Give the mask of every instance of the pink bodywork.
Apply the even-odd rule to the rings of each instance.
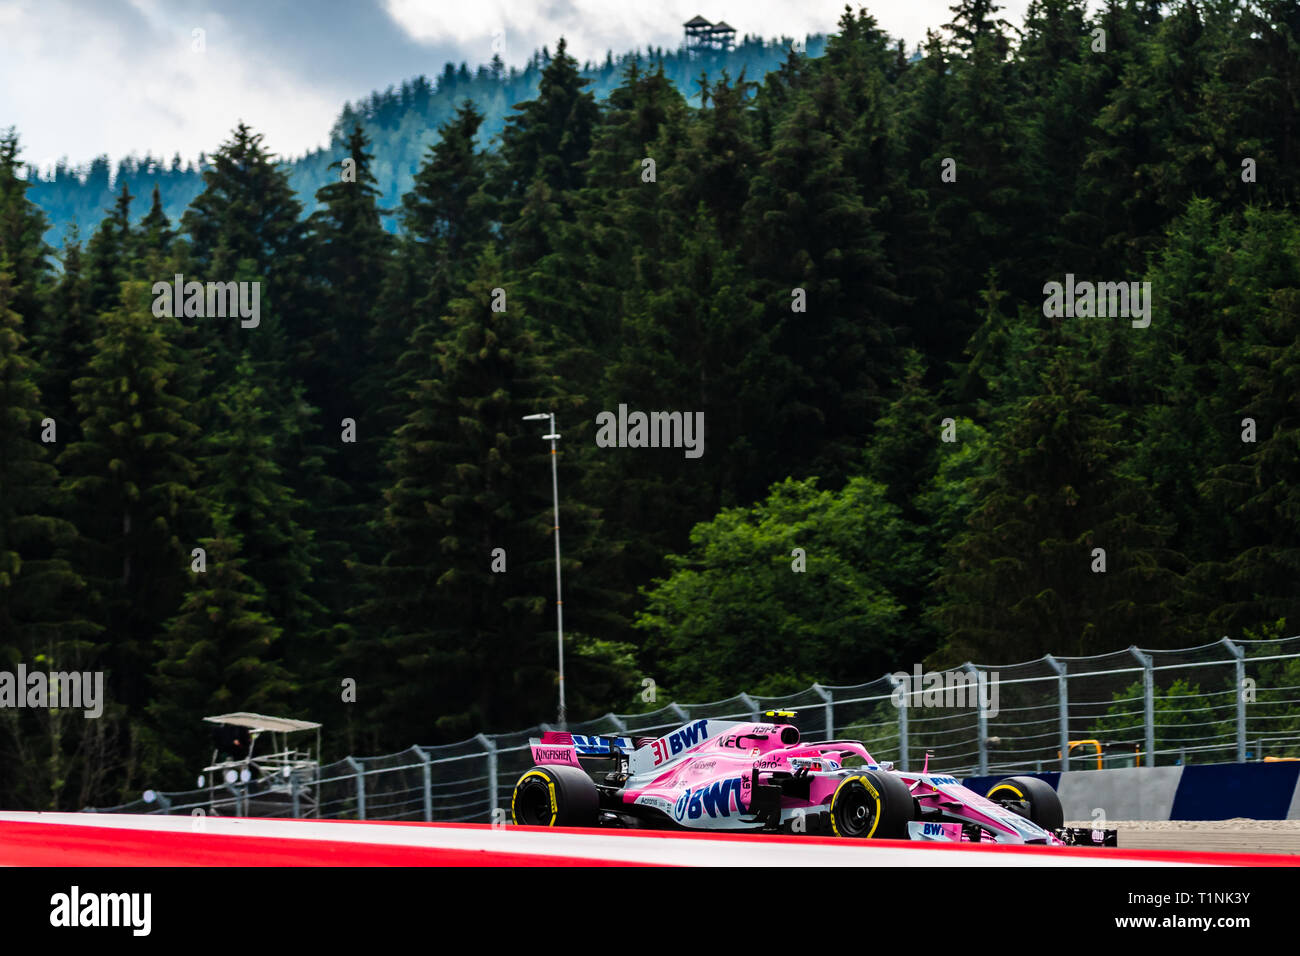
[[[977,824],[991,832],[991,840],[1020,843],[1032,841],[1061,846],[1062,840],[962,785],[953,777],[925,772],[882,769],[860,741],[782,744],[780,735],[790,725],[708,720],[697,720],[634,751],[629,758],[629,776],[619,796],[623,804],[656,808],[681,826],[701,829],[754,830],[764,825],[747,817],[753,785],[769,783],[767,775],[774,771],[792,772],[801,764],[808,767],[809,798],[781,796],[783,819],[801,810],[826,810],[843,776],[843,761],[851,755],[861,759],[865,768],[894,774],[905,782],[923,809],[943,810],[948,821],[927,823],[917,838],[968,841],[960,822]],[[580,766],[572,735],[550,731],[531,747],[535,763]]]

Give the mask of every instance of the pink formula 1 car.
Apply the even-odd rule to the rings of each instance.
[[[802,744],[793,713],[771,711],[762,723],[697,719],[658,739],[549,733],[530,742],[535,765],[516,782],[510,807],[515,824],[541,826],[603,826],[834,834],[842,837],[1060,845],[1116,845],[1115,831],[1063,827],[1063,808],[1055,789],[1035,776],[1002,779],[984,797],[962,786],[955,777],[929,773],[928,766],[920,772],[895,770],[891,763],[878,763],[860,742],[838,740]]]

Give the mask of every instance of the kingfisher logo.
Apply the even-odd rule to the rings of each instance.
[[[738,777],[713,782],[703,787],[685,790],[678,799],[673,810],[676,821],[682,821],[686,819],[699,820],[706,812],[710,818],[727,817],[740,810],[739,798],[742,787],[742,779]]]

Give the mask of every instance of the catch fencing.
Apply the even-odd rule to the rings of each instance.
[[[895,674],[854,686],[820,686],[778,697],[743,694],[709,703],[671,703],[645,714],[612,714],[568,726],[571,733],[657,737],[693,719],[758,720],[766,709],[797,710],[803,740],[860,739],[877,761],[892,761],[899,769],[920,769],[927,758],[931,769],[958,776],[1034,771],[1257,761],[1300,757],[1300,636],[1282,639],[1222,641],[1180,650],[1129,649],[1091,657],[1046,657],[1014,665],[970,665],[899,682]],[[483,735],[445,746],[414,746],[397,754],[348,758],[279,779],[210,781],[206,788],[180,792],[149,791],[139,800],[94,812],[340,818],[391,821],[505,822],[515,780],[532,765],[528,739],[559,727],[544,724],[511,734]]]

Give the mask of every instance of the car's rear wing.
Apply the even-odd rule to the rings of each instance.
[[[564,732],[549,731],[543,733],[538,743],[550,745],[574,746],[580,756],[611,756],[616,750],[627,754],[636,748],[631,737],[606,735],[583,735]]]
[[[534,763],[539,764],[562,764],[572,766],[581,766],[580,759],[605,760],[616,757],[621,754],[631,753],[635,748],[631,737],[599,735],[584,735],[553,731],[547,731],[539,738],[529,739]]]

